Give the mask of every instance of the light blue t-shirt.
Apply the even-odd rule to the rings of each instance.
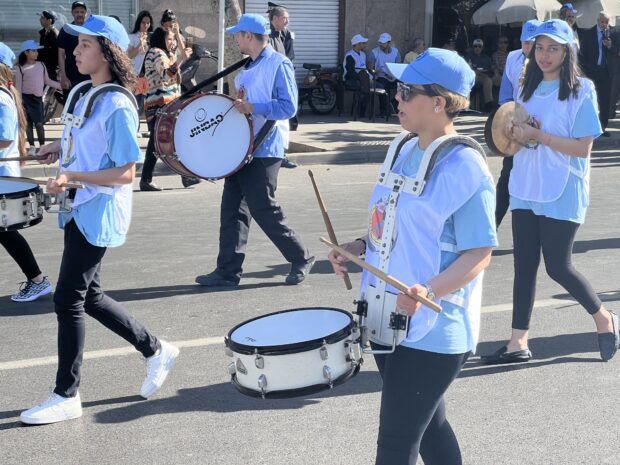
[[[526,201],[510,195],[510,210],[523,209],[531,210],[535,215],[578,223],[584,223],[589,202],[588,188],[583,180],[571,171],[563,193],[557,200],[550,202],[544,202]],[[584,100],[577,113],[570,137],[576,138],[592,136],[596,138],[602,134],[602,129],[598,117],[598,105],[596,99],[596,94],[593,93],[591,98]],[[535,95],[547,94],[559,88],[559,80],[542,81],[536,90]],[[579,172],[585,172],[589,164],[589,158],[570,156],[570,166]]]
[[[125,241],[125,234],[119,234],[115,227],[115,220],[114,198],[107,194],[101,193],[88,201],[80,205],[70,213],[59,215],[59,224],[62,229],[73,218],[78,227],[89,243],[101,247],[114,247],[122,245]],[[108,142],[108,150],[101,162],[99,170],[122,166],[129,163],[142,161],[143,157],[136,136],[138,125],[138,120],[135,111],[127,108],[120,108],[114,112],[105,124],[106,138]]]
[[[485,179],[475,194],[457,211],[445,222],[440,241],[455,245],[458,252],[484,247],[494,247],[498,246],[495,221],[495,189],[491,179]],[[443,301],[441,305],[443,310],[439,315],[433,328],[426,336],[414,343],[403,341],[403,346],[436,353],[457,354],[468,352],[471,331],[465,309],[452,303]],[[416,174],[424,152],[417,144],[403,166],[403,174],[412,177]],[[458,253],[441,251],[440,272],[445,270],[459,257]],[[451,151],[451,147],[439,154],[438,161]],[[454,294],[464,296],[464,288]]]
[[[0,140],[5,141],[12,141],[12,144],[5,148],[0,150],[0,158],[6,158],[15,156],[19,156],[18,146],[19,134],[19,128],[16,109],[11,97],[0,89]],[[20,176],[19,162],[0,162],[0,176]]]

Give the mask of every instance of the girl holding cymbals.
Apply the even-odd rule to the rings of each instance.
[[[373,301],[383,302],[381,308],[408,313],[411,318],[406,336],[391,354],[374,354],[383,382],[376,465],[414,465],[419,454],[426,465],[457,465],[462,463],[458,441],[446,417],[444,394],[475,347],[478,334],[482,273],[490,262],[492,248],[497,245],[494,216],[495,202],[494,184],[483,155],[476,144],[457,135],[453,122],[458,113],[469,106],[469,96],[476,75],[459,55],[447,50],[429,48],[410,64],[387,64],[388,71],[399,81],[397,96],[400,123],[405,130],[392,144],[369,203],[368,235],[342,246],[351,253],[365,256],[365,261],[405,283],[412,284],[407,293],[401,293],[364,271],[360,293],[368,302],[368,313],[373,312]],[[333,250],[328,256],[337,275],[346,273],[344,257]],[[444,309],[438,314],[413,299],[416,294],[437,301]],[[368,327],[373,349],[388,349],[377,343]],[[418,179],[426,179],[420,193]],[[416,133],[418,137],[410,138],[410,133]]]
[[[131,62],[125,53],[129,40],[123,26],[112,17],[91,15],[83,26],[65,25],[71,33],[79,36],[79,43],[74,53],[79,71],[90,76],[92,86],[75,104],[73,116],[86,116],[82,125],[69,120],[63,134],[63,143],[57,142],[44,146],[39,153],[49,154],[48,161],[55,161],[60,154],[61,169],[56,179],[49,179],[47,192],[63,194],[67,183],[80,181],[85,187],[76,191],[70,212],[59,215],[59,224],[64,230],[64,249],[54,301],[58,322],[58,368],[55,388],[46,401],[20,414],[21,422],[29,424],[48,424],[79,417],[83,414],[78,390],[85,338],[84,312],[88,314],[133,345],[146,358],[147,374],[140,391],[141,397],[150,398],[162,385],[178,356],[178,349],[153,335],[118,303],[106,295],[100,287],[101,262],[108,247],[120,246],[124,243],[131,216],[131,196],[136,164],[142,157],[136,137],[138,122],[135,100],[129,89],[134,79]],[[93,107],[90,117],[83,111],[90,103]],[[97,93],[94,103],[89,98]],[[66,104],[73,103],[73,94]],[[72,92],[81,92],[77,86]]]
[[[536,277],[542,251],[547,272],[552,279],[562,286],[588,311],[595,321],[601,360],[610,360],[619,348],[618,317],[605,308],[589,283],[572,265],[572,250],[576,232],[585,219],[589,198],[590,155],[594,139],[603,133],[597,115],[597,97],[593,83],[579,75],[576,57],[573,48],[573,31],[565,21],[554,19],[542,23],[536,31],[534,48],[531,52],[517,101],[527,109],[531,124],[517,124],[512,129],[512,138],[524,145],[514,156],[514,165],[509,182],[510,204],[513,220],[514,270],[512,334],[509,342],[495,352],[481,357],[487,363],[505,363],[526,362],[533,357],[528,347],[529,325],[535,298]]]

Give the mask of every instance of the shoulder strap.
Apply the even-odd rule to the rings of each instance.
[[[0,91],[4,92],[11,97],[11,98],[14,102],[14,97],[12,93],[9,89],[4,86],[0,86]]]

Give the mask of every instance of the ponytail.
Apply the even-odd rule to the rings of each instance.
[[[16,107],[18,118],[18,150],[20,155],[24,157],[27,153],[26,148],[26,130],[27,122],[20,93],[14,85],[12,72],[9,67],[4,64],[0,63],[0,85],[7,88],[11,92]]]

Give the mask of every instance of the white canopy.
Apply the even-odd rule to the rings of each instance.
[[[503,24],[517,22],[524,22],[533,19],[537,19],[542,21],[559,17],[559,12],[561,5],[557,0],[505,0],[499,8],[497,12],[498,23]]]
[[[472,17],[472,23],[476,25],[494,24],[498,24],[497,16],[497,12],[499,8],[505,0],[491,0],[475,11]]]
[[[620,0],[577,0],[572,2],[574,7],[578,10],[577,15],[577,25],[581,28],[591,28],[596,24],[598,17],[600,11],[604,11],[611,16],[610,26],[616,26],[616,17],[620,15]]]

